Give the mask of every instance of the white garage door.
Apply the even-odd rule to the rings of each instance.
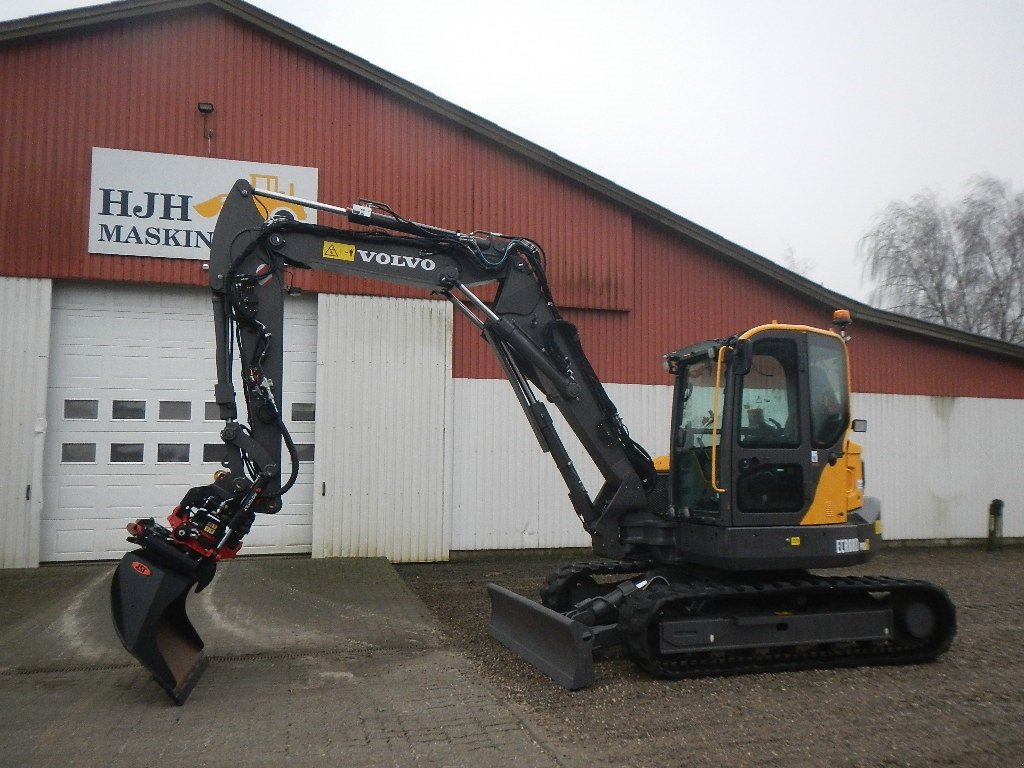
[[[81,285],[54,289],[44,476],[44,502],[41,524],[41,561],[117,558],[132,546],[125,540],[125,524],[137,518],[164,519],[190,486],[207,484],[219,464],[221,422],[211,400],[215,373],[210,293],[200,289]],[[303,460],[298,482],[285,498],[285,508],[275,516],[259,515],[242,553],[311,551],[313,428],[316,370],[316,299],[308,297],[286,299],[284,411]]]

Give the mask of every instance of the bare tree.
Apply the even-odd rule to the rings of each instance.
[[[792,246],[787,246],[782,253],[778,261],[788,269],[799,274],[808,279],[812,279],[815,269],[815,265],[810,259],[797,257]]]
[[[866,273],[876,282],[871,297],[874,304],[909,316],[1018,344],[1024,344],[1024,193],[1015,194],[1008,183],[989,176],[972,178],[966,195],[954,204],[941,204],[934,192],[924,191],[907,202],[890,202],[860,244]]]

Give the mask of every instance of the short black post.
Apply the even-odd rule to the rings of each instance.
[[[1003,526],[1002,519],[1004,506],[1004,502],[999,499],[994,499],[989,506],[988,529],[988,551],[1002,550]]]

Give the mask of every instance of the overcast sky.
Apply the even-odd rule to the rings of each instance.
[[[1024,0],[633,0],[389,0],[384,3],[264,0],[258,6],[782,265],[807,265],[806,276],[850,297],[866,300],[871,286],[862,281],[857,243],[886,204],[929,188],[954,199],[974,174],[989,173],[1024,188]],[[84,2],[0,0],[0,20],[91,4]]]

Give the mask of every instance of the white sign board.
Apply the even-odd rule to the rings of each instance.
[[[255,187],[315,200],[318,192],[318,169],[314,168],[93,147],[89,227],[89,253],[208,260],[216,220],[228,192],[239,178],[248,179]],[[316,223],[316,210],[264,199],[270,206],[267,215],[282,211],[301,221]]]

